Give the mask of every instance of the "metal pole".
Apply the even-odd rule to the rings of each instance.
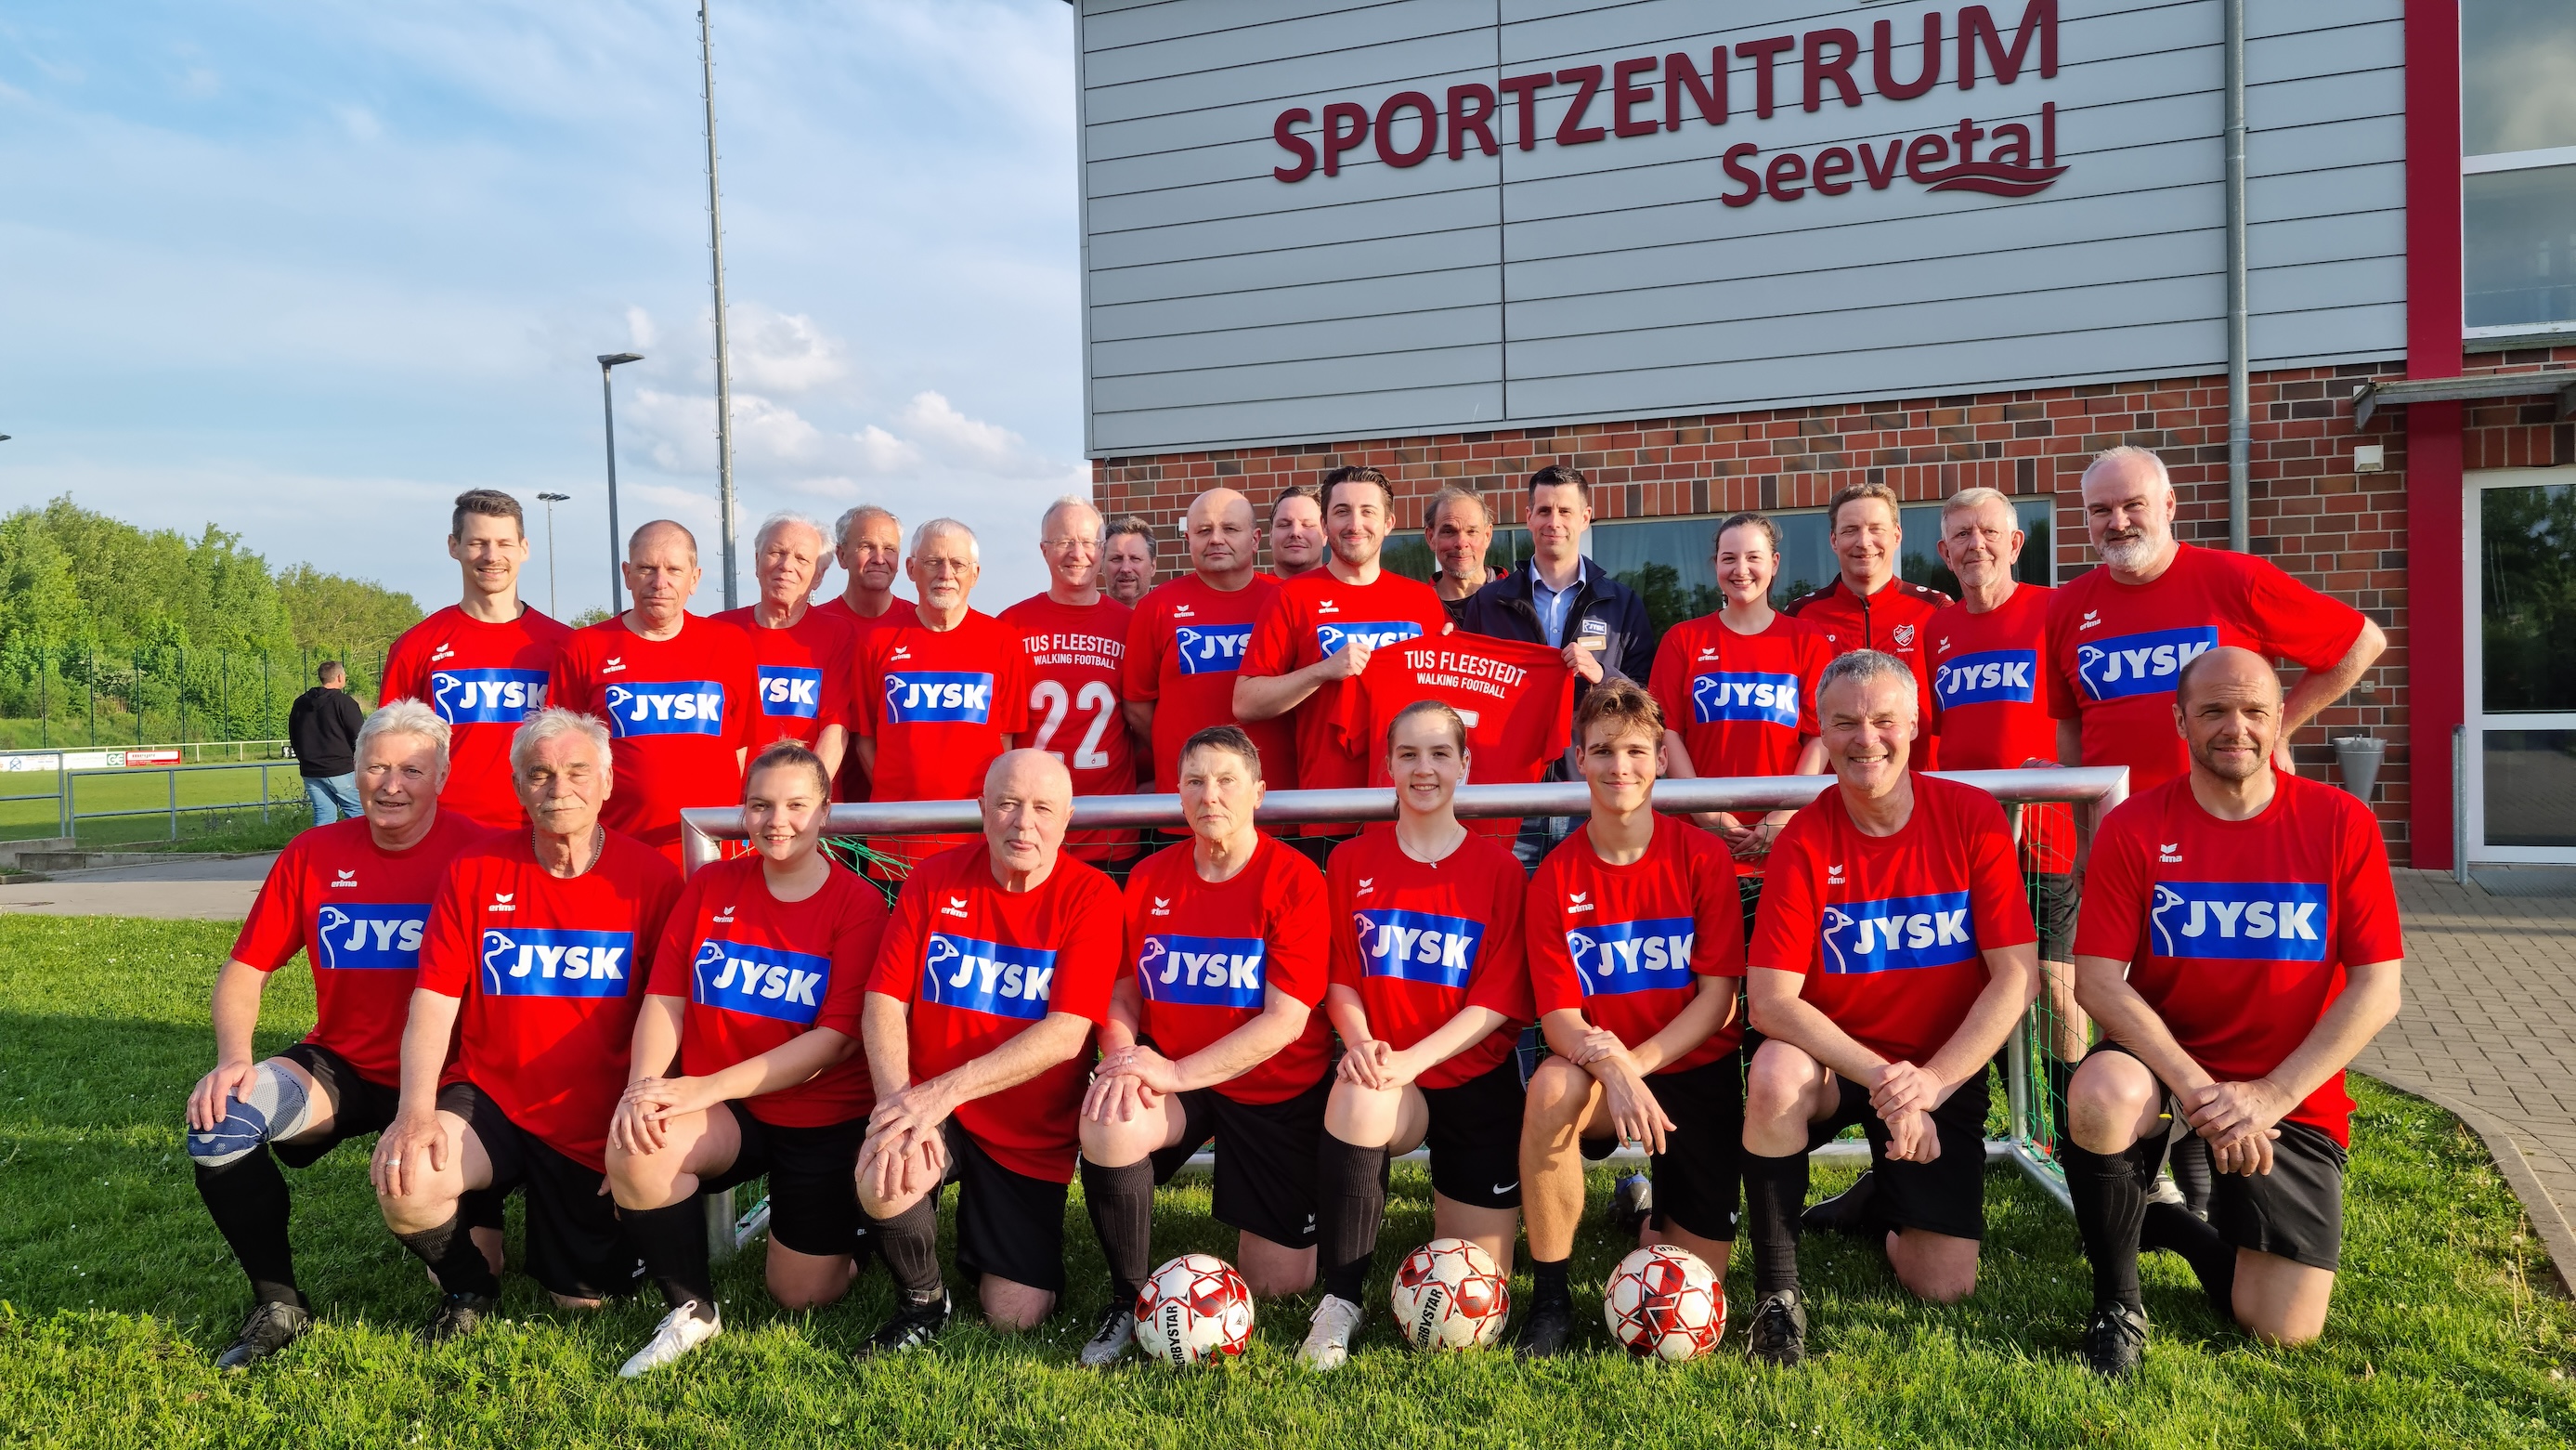
[[[2465,887],[2469,880],[2469,834],[2466,816],[2467,790],[2467,729],[2465,723],[2455,725],[2452,738],[2452,765],[2454,876],[2456,884]]]
[[[717,139],[713,93],[709,0],[701,0],[700,18],[708,167],[719,461],[719,488],[723,606],[729,611],[737,606],[737,573],[736,504],[730,429],[729,374]]]
[[[96,687],[96,672],[94,642],[85,642],[85,664],[89,722],[89,743],[94,749],[97,744]]]
[[[612,617],[623,612],[621,569],[624,553],[618,515],[618,488],[616,475],[611,375],[612,365],[603,360],[601,366],[607,461],[607,492],[611,553],[610,584]]]
[[[2247,260],[2246,163],[2247,139],[2244,68],[2245,41],[2243,0],[2225,0],[2225,228],[2228,372],[2228,450],[2229,548],[2240,553],[2249,550],[2250,464],[2249,306]]]
[[[262,819],[264,824],[270,820],[270,805],[271,791],[269,775],[270,767],[264,760],[260,765],[260,785],[262,796]]]
[[[173,843],[179,840],[177,796],[177,769],[169,769],[164,771],[168,784],[169,838]]]

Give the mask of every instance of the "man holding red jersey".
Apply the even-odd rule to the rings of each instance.
[[[1273,789],[1296,786],[1294,731],[1288,718],[1243,723],[1235,714],[1233,700],[1238,673],[1257,620],[1281,588],[1277,580],[1255,570],[1258,541],[1251,501],[1233,489],[1218,486],[1194,498],[1184,518],[1184,535],[1194,572],[1159,586],[1135,606],[1123,671],[1123,708],[1131,731],[1152,746],[1142,777],[1170,784],[1183,744],[1204,728],[1239,724],[1255,742]]]
[[[877,1100],[857,1169],[860,1200],[898,1290],[898,1312],[871,1337],[862,1359],[930,1344],[951,1316],[936,1254],[937,1197],[945,1182],[959,1182],[956,1259],[961,1274],[976,1282],[987,1321],[1007,1330],[1031,1328],[1052,1311],[1064,1285],[1062,1225],[1077,1144],[1076,1122],[1095,1028],[1106,1021],[1122,935],[1117,891],[1104,875],[1060,851],[1073,802],[1069,773],[1054,757],[1025,748],[1003,755],[987,772],[981,803],[983,837],[923,862],[902,887],[864,1007],[863,1033]]]
[[[426,705],[401,699],[372,713],[356,737],[356,779],[364,816],[298,833],[274,862],[215,985],[211,1012],[218,1062],[189,1095],[187,1145],[200,1197],[251,1283],[256,1303],[238,1338],[217,1360],[219,1370],[242,1371],[309,1330],[313,1315],[296,1282],[288,1235],[289,1191],[278,1162],[303,1169],[345,1140],[380,1130],[393,1120],[398,1091],[400,1025],[413,988],[428,906],[451,860],[485,834],[459,813],[440,809],[451,727]],[[303,1039],[272,1058],[253,1060],[253,1035],[266,980],[302,951],[315,977],[316,1025]],[[470,1224],[480,1251],[496,1264],[502,1251],[497,1214]]]
[[[515,830],[526,824],[506,760],[516,726],[546,703],[551,668],[572,630],[520,600],[517,580],[528,553],[521,504],[506,492],[475,488],[456,497],[447,546],[463,577],[462,598],[405,631],[388,652],[380,693],[382,703],[408,698],[429,704],[450,727],[449,771],[441,802],[446,809],[486,827]]]
[[[400,1052],[400,1100],[375,1152],[370,1172],[387,1224],[435,1276],[445,1297],[423,1334],[431,1344],[469,1333],[497,1308],[498,1273],[460,1230],[458,1202],[473,1190],[526,1188],[528,1271],[565,1308],[589,1308],[639,1286],[643,1271],[617,1220],[604,1175],[607,1127],[625,1081],[630,1042],[654,945],[682,882],[678,868],[643,844],[600,823],[615,783],[611,739],[597,719],[552,706],[522,725],[510,755],[531,831],[492,837],[457,856],[430,907]]]
[[[1812,1150],[1857,1123],[1870,1141],[1872,1186],[1843,1209],[1885,1230],[1884,1250],[1901,1283],[1920,1298],[1952,1303],[1973,1291],[1983,1230],[1984,1124],[1989,1103],[1987,1067],[2036,991],[2034,932],[2002,808],[1983,791],[1909,770],[1920,682],[1903,662],[1876,650],[1842,654],[1825,671],[1817,707],[1836,784],[1795,816],[1776,844],[1749,957],[1749,1017],[1764,1040],[1753,1054],[1745,1082],[1743,1161],[1758,1302],[1746,1336],[1754,1358],[1778,1366],[1800,1362],[1806,1325],[1798,1278],[1798,1236]]]
[[[755,537],[752,562],[762,596],[755,603],[714,615],[714,621],[736,627],[750,641],[759,688],[748,749],[756,751],[779,739],[801,740],[836,773],[848,745],[845,718],[851,691],[849,673],[856,632],[846,617],[814,606],[812,596],[832,564],[821,526],[800,514],[779,513],[766,520]]]
[[[2077,1070],[2070,1091],[2071,1133],[2061,1144],[2069,1191],[2093,1272],[2095,1308],[2082,1340],[2086,1364],[2103,1375],[2128,1374],[2142,1361],[2147,1326],[2136,1267],[2148,1189],[2175,1119],[2209,1145],[2219,1175],[2211,1215],[2179,1249],[2193,1265],[2213,1307],[2270,1344],[2303,1344],[2322,1333],[2338,1265],[2352,1106],[2343,1069],[2397,1013],[2404,944],[2385,846],[2371,811],[2347,793],[2278,771],[2277,754],[2289,717],[2277,675],[2259,654],[2219,644],[2177,671],[2173,718],[2192,760],[2188,773],[2133,796],[2109,815],[2093,847],[2076,947],[2077,995],[2107,1036]]]
[[[624,613],[577,631],[556,659],[548,692],[553,705],[606,722],[614,742],[615,792],[603,801],[606,827],[653,846],[676,864],[680,858],[680,811],[686,807],[727,805],[739,798],[743,762],[758,725],[759,678],[750,639],[735,625],[689,614],[685,607],[701,577],[694,535],[676,522],[659,519],[633,533],[622,573],[633,605]]]
[[[1189,741],[1178,762],[1179,795],[1194,838],[1166,848],[1135,868],[1127,888],[1125,949],[1080,1127],[1084,1192],[1110,1270],[1110,1303],[1080,1362],[1095,1369],[1116,1362],[1133,1339],[1136,1296],[1149,1269],[1152,1192],[1212,1140],[1217,1144],[1213,1216],[1238,1230],[1237,1265],[1256,1298],[1301,1293],[1314,1281],[1317,1229],[1316,1172],[1330,1062],[1327,1024],[1314,1013],[1328,986],[1330,917],[1321,874],[1307,859],[1257,830],[1253,821],[1264,793],[1257,751],[1239,728],[1219,725]]]
[[[1830,542],[1839,564],[1838,578],[1784,605],[1782,612],[1823,630],[1835,655],[1870,648],[1903,661],[1917,679],[1919,719],[1926,723],[1914,742],[1910,765],[1918,771],[1937,768],[1937,740],[1929,724],[1935,717],[1923,634],[1932,614],[1954,602],[1945,593],[1895,577],[1902,552],[1901,504],[1896,491],[1883,483],[1864,481],[1839,488],[1828,503]]]
[[[1584,1201],[1584,1159],[1606,1157],[1615,1140],[1650,1151],[1655,1210],[1640,1232],[1640,1243],[1675,1243],[1703,1257],[1722,1279],[1735,1234],[1742,1106],[1736,994],[1744,966],[1733,864],[1714,835],[1654,812],[1650,801],[1666,722],[1650,694],[1626,679],[1596,685],[1577,709],[1574,726],[1592,811],[1539,866],[1526,896],[1525,933],[1534,1005],[1551,1053],[1530,1077],[1519,1154],[1521,1196],[1532,1262],[1533,1306],[1521,1332],[1520,1354],[1535,1358],[1565,1352],[1576,1325],[1567,1272]]]
[[[1297,484],[1283,490],[1273,502],[1268,530],[1274,577],[1283,582],[1320,569],[1326,556],[1323,487],[1316,484]]]
[[[1130,795],[1137,787],[1136,750],[1118,694],[1133,616],[1128,605],[1106,596],[1101,583],[1102,517],[1088,501],[1070,496],[1058,500],[1042,517],[1040,549],[1049,569],[1048,590],[1004,609],[999,620],[1020,635],[1027,653],[1029,718],[1035,727],[1031,745],[1068,763],[1076,795]],[[1065,846],[1078,859],[1104,868],[1118,881],[1137,850],[1137,832],[1124,829],[1076,831]]]
[[[862,504],[841,513],[834,526],[835,558],[849,579],[841,595],[814,604],[815,611],[841,620],[851,627],[851,668],[854,673],[864,656],[868,639],[876,629],[913,620],[913,604],[893,595],[894,582],[901,576],[902,536],[898,517],[878,505]],[[846,751],[836,778],[836,798],[845,801],[870,800],[870,780],[854,751]],[[855,699],[846,706],[845,728],[855,717]]]

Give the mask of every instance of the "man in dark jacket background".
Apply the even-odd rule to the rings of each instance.
[[[326,661],[317,670],[318,685],[299,696],[290,708],[286,730],[311,802],[314,826],[361,814],[354,769],[355,739],[366,715],[363,707],[347,693],[346,668],[338,661]]]

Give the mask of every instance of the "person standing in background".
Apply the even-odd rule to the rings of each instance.
[[[849,580],[840,595],[814,603],[814,614],[840,617],[852,627],[850,666],[855,673],[874,631],[915,622],[915,605],[894,595],[894,584],[901,572],[902,534],[898,517],[879,505],[861,504],[841,513],[834,525],[834,555]],[[835,777],[835,798],[848,803],[872,799],[872,780],[856,749],[846,751]]]
[[[1112,602],[1131,607],[1156,585],[1158,572],[1157,547],[1150,522],[1130,514],[1109,523],[1105,531],[1101,589]]]
[[[1503,575],[1486,564],[1494,528],[1491,514],[1478,492],[1455,486],[1442,489],[1425,507],[1424,536],[1434,560],[1433,586],[1455,623],[1461,616],[1468,600],[1487,584]]]
[[[1284,490],[1273,503],[1269,524],[1270,547],[1273,561],[1272,576],[1284,582],[1322,567],[1326,547],[1323,525],[1323,486],[1302,483]]]
[[[347,693],[347,672],[341,661],[325,660],[317,670],[318,685],[299,696],[290,708],[286,729],[311,805],[314,826],[326,825],[362,814],[355,779],[355,740],[365,718],[364,708]]]

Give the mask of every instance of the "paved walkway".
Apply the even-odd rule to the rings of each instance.
[[[166,862],[55,874],[47,881],[0,886],[0,914],[109,915],[163,919],[238,920],[245,916],[276,854],[225,858],[175,856]]]

